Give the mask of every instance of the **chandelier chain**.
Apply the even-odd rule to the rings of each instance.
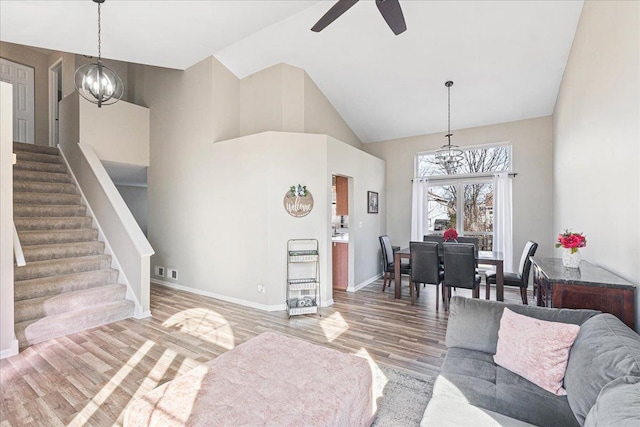
[[[98,3],[98,60],[102,59],[101,58],[101,5],[102,4]]]

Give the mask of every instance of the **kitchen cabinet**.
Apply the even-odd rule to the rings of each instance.
[[[348,243],[344,242],[333,242],[332,247],[332,259],[333,281],[333,288],[342,290],[346,290],[348,285]]]
[[[336,176],[336,215],[341,216],[345,216],[349,214],[348,209],[348,178],[339,176]]]

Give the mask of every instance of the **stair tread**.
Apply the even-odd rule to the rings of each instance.
[[[72,176],[66,172],[53,172],[39,171],[24,169],[14,169],[13,174],[13,182],[51,182],[74,183]]]
[[[62,230],[87,229],[92,227],[93,222],[93,218],[85,215],[83,216],[49,217],[14,217],[14,221],[17,231],[45,231]]]
[[[59,152],[57,147],[46,146],[15,141],[13,143],[13,152],[19,151],[24,152],[33,152],[57,155]]]
[[[24,268],[29,267],[29,264],[32,266],[39,266],[53,264],[59,264],[66,261],[73,262],[90,261],[96,259],[103,259],[110,258],[112,255],[104,254],[99,254],[97,255],[92,255],[76,257],[67,258],[52,260],[33,261],[27,265],[23,267],[17,267],[20,268]]]
[[[41,260],[43,261],[32,261],[21,267],[14,266],[14,283],[36,278],[51,277],[84,271],[96,271],[110,266],[111,262],[111,255],[105,254],[100,254],[96,255],[91,255],[68,258]]]
[[[14,192],[23,192],[63,194],[79,194],[77,187],[75,183],[65,182],[50,182],[40,181],[18,180],[14,180],[13,185]]]
[[[55,314],[38,319],[33,319],[21,322],[15,323],[15,331],[18,338],[21,348],[40,342],[57,337],[67,335],[89,329],[109,323],[131,317],[134,311],[134,302],[125,299],[120,301],[114,302],[88,307],[59,314]]]
[[[16,157],[18,162],[23,161],[27,161],[43,163],[50,163],[59,164],[63,163],[62,157],[57,154],[50,154],[38,152],[26,151],[22,151],[18,150],[15,151]]]
[[[57,294],[74,290],[91,288],[117,282],[118,274],[118,270],[110,268],[96,270],[85,272],[78,272],[49,277],[31,279],[15,282],[15,289],[14,293],[16,301],[44,296]]]
[[[35,171],[52,172],[66,173],[67,171],[66,165],[62,163],[49,163],[33,161],[21,160],[14,165],[14,169]]]
[[[114,302],[123,300],[126,294],[126,285],[117,283],[113,283],[95,287],[75,290],[49,295],[15,301],[15,322],[17,323],[28,320],[41,318],[50,315],[58,314],[79,309],[85,307],[89,307],[103,304],[109,302]]]

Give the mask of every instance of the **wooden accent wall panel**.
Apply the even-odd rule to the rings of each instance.
[[[339,176],[336,176],[336,215],[349,215],[348,206],[348,178]]]
[[[348,286],[348,243],[343,243],[333,242],[332,246],[333,272],[333,288],[342,290],[346,290]]]

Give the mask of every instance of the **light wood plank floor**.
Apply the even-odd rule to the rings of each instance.
[[[126,405],[134,398],[265,331],[272,331],[296,337],[345,352],[368,357],[376,363],[420,374],[438,373],[446,350],[444,344],[447,316],[442,309],[435,311],[435,286],[424,287],[415,306],[411,306],[406,278],[403,282],[403,300],[394,300],[392,288],[382,292],[382,282],[378,281],[355,293],[334,291],[334,305],[321,310],[321,316],[300,316],[289,319],[284,312],[269,313],[155,285],[151,289],[152,318],[140,320],[129,319],[36,345],[26,349],[16,356],[0,361],[0,427],[15,426],[120,425]],[[505,289],[505,299],[510,302],[520,302],[518,289]],[[464,290],[458,290],[458,295],[471,296]]]

